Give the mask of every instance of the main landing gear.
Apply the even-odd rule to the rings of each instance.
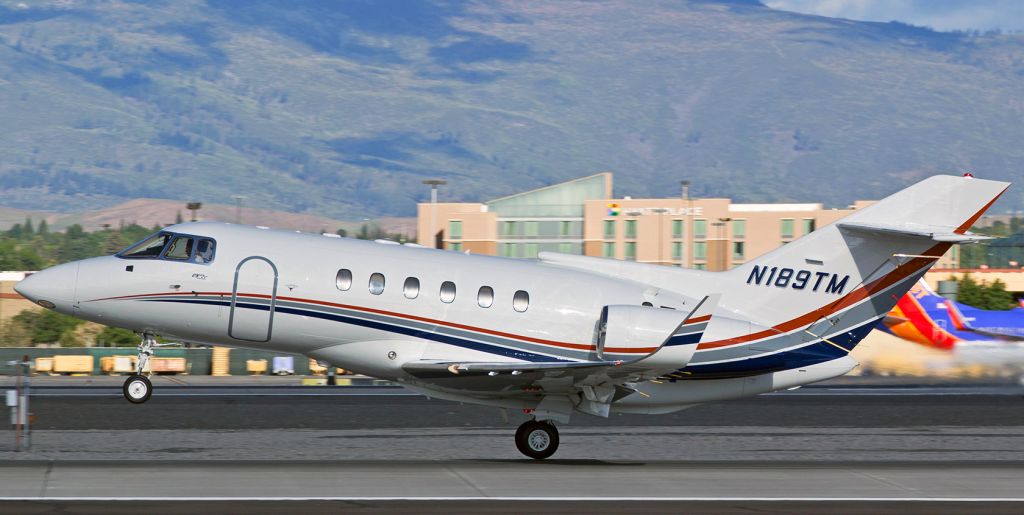
[[[128,401],[136,404],[140,404],[146,402],[151,397],[153,389],[151,382],[146,376],[142,375],[149,358],[153,353],[153,348],[156,342],[155,337],[151,334],[145,333],[138,347],[138,357],[136,370],[135,374],[128,377],[123,386],[123,394]]]
[[[559,437],[557,428],[548,421],[531,420],[522,424],[516,431],[515,440],[517,448],[525,455],[534,459],[545,459],[554,454],[559,444]]]

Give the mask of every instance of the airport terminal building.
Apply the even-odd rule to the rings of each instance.
[[[418,208],[418,233],[420,245],[451,250],[519,258],[535,258],[542,250],[710,270],[724,270],[743,263],[830,223],[872,203],[863,200],[843,209],[826,208],[820,203],[739,204],[725,198],[690,198],[683,186],[678,197],[645,199],[617,198],[613,195],[613,176],[610,171],[480,203],[419,203]],[[958,268],[957,249],[955,245],[935,268]]]

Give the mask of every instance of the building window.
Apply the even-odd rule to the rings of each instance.
[[[456,286],[452,281],[446,281],[441,284],[440,290],[440,300],[445,303],[449,303],[453,302],[456,296]]]
[[[481,286],[478,292],[478,305],[483,308],[488,308],[492,306],[494,298],[494,292],[492,288],[488,286]]]
[[[738,261],[742,261],[745,257],[745,242],[733,242],[733,246],[732,259]]]
[[[694,242],[693,247],[693,255],[694,259],[706,259],[707,246],[706,242]]]
[[[803,219],[802,222],[803,235],[809,234],[816,229],[816,219]]]
[[[456,252],[461,252],[463,249],[463,244],[460,242],[450,242],[449,245],[449,250]]]
[[[348,291],[351,287],[353,279],[351,271],[347,269],[339,269],[336,275],[336,286],[338,290],[344,291]]]
[[[513,299],[513,307],[515,311],[520,312],[524,312],[528,309],[530,300],[528,292],[522,291],[524,290],[520,290],[515,292]]]
[[[449,239],[462,239],[462,221],[453,220],[449,222]]]
[[[524,246],[524,252],[522,257],[529,258],[536,258],[538,254],[538,244],[534,243],[525,243]]]
[[[615,220],[604,220],[604,239],[614,239],[616,235]]]
[[[740,239],[745,238],[746,226],[746,220],[732,220],[732,234],[733,238]]]
[[[405,297],[409,299],[414,299],[418,297],[420,286],[419,280],[414,277],[408,277],[405,281],[403,287],[403,292]]]
[[[615,242],[605,242],[603,245],[603,256],[607,258],[615,258]]]
[[[525,230],[524,237],[537,237],[539,234],[539,225],[537,221],[528,221],[524,222]]]
[[[502,223],[503,235],[514,236],[516,235],[516,231],[517,227],[516,222],[506,221]]]
[[[572,228],[572,222],[568,221],[560,221],[560,228],[559,232],[561,237],[567,237],[571,236]]]
[[[637,222],[634,218],[634,220],[625,220],[625,238],[630,239],[636,239],[636,228]]]
[[[794,234],[794,219],[780,219],[780,233],[782,238],[792,238]]]
[[[558,252],[567,254],[572,253],[572,244],[570,243],[559,243],[558,246]]]
[[[683,258],[683,242],[672,242],[672,259],[675,261],[681,261]]]
[[[625,252],[625,256],[624,256],[626,260],[636,260],[636,242],[627,242],[624,246]]]
[[[706,237],[707,227],[707,220],[702,219],[698,219],[693,222],[694,227],[693,230],[694,234],[694,238],[700,239],[704,239]]]
[[[694,264],[693,268],[697,270],[705,270],[706,268],[706,264],[702,263],[697,263],[699,264]]]
[[[500,247],[501,251],[501,256],[506,257],[515,257],[515,248],[514,244],[508,243],[502,243]]]
[[[672,220],[672,238],[679,239],[683,238],[684,234],[684,220]]]
[[[384,292],[385,286],[385,278],[383,274],[379,273],[373,273],[370,277],[368,285],[369,292],[374,295],[379,295]]]

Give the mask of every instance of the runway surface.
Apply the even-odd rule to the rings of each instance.
[[[371,512],[376,511],[433,512],[498,508],[502,512],[521,512],[532,502],[532,511],[649,512],[703,511],[726,512],[749,510],[786,512],[828,509],[836,513],[918,511],[1011,513],[1019,499],[1024,469],[993,464],[951,464],[974,481],[948,482],[941,470],[914,464],[870,464],[848,465],[793,464],[773,465],[661,462],[584,462],[557,460],[549,462],[497,461],[488,460],[446,463],[404,462],[304,462],[206,463],[182,462],[158,464],[138,462],[108,464],[92,462],[30,463],[0,466],[0,508],[44,508],[91,507],[96,510],[145,506],[147,512],[170,507],[184,509],[175,502],[191,502],[206,510],[219,504],[235,512],[242,511],[234,503],[277,502],[290,511],[314,508],[303,504],[319,503],[339,509]],[[122,497],[118,502],[96,502],[111,497]]]
[[[146,405],[129,405],[116,390],[51,392],[32,399],[37,421],[31,452],[0,451],[0,512],[98,511],[116,513],[172,505],[168,512],[225,509],[250,512],[319,509],[377,512],[504,511],[669,512],[683,509],[711,513],[757,510],[771,512],[898,513],[1020,513],[1024,508],[1024,394],[1014,387],[917,388],[819,388],[704,405],[664,416],[616,415],[606,419],[580,415],[560,428],[562,444],[554,459],[540,464],[522,458],[512,443],[512,434],[525,415],[509,411],[507,423],[499,410],[405,395],[403,390],[359,387],[324,389],[298,395],[260,395],[258,386],[160,389]],[[82,498],[117,496],[117,502]]]

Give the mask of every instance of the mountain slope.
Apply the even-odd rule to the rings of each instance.
[[[442,199],[481,200],[607,169],[615,171],[618,194],[659,197],[678,191],[678,180],[690,179],[695,194],[730,196],[739,201],[822,201],[834,205],[884,195],[926,175],[968,169],[983,177],[1014,180],[1024,168],[1024,99],[1024,36],[945,34],[898,24],[853,22],[774,11],[753,2],[618,1],[553,3],[408,1],[191,1],[167,2],[0,2],[0,204],[23,208],[68,211],[107,206],[140,196],[230,204],[232,193],[248,195],[247,204],[348,219],[384,215],[408,215],[427,194],[422,178],[448,178]],[[1024,189],[1016,188],[1000,205],[1022,208]]]

